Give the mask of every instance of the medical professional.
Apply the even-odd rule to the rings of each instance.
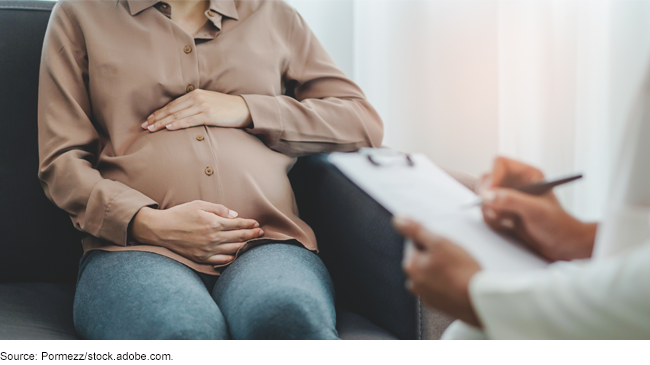
[[[404,256],[404,269],[408,276],[407,287],[428,305],[441,310],[459,319],[451,325],[443,335],[443,339],[650,339],[650,110],[650,87],[648,81],[642,87],[629,121],[627,135],[617,168],[605,218],[600,225],[580,222],[564,211],[552,192],[540,197],[525,195],[507,187],[540,180],[544,178],[539,170],[513,160],[497,157],[492,173],[484,177],[481,191],[484,201],[482,209],[486,223],[496,230],[515,236],[543,256],[554,262],[547,269],[534,272],[512,274],[483,271],[477,262],[459,246],[405,217],[397,217],[394,222],[398,230],[415,242],[415,249]]]

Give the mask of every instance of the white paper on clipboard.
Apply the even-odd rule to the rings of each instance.
[[[477,199],[476,195],[437,166],[422,154],[411,154],[410,158],[413,164],[391,162],[380,166],[375,165],[369,161],[367,154],[359,153],[332,153],[327,159],[354,183],[394,215],[405,215],[421,223],[429,229],[461,245],[487,270],[507,272],[536,270],[546,267],[549,263],[515,241],[493,231],[485,224],[479,207],[463,208],[463,206]]]

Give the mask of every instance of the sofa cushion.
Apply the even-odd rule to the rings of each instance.
[[[78,339],[73,324],[72,313],[74,293],[74,284],[26,283],[10,283],[8,284],[0,284],[0,340],[17,339]]]
[[[361,316],[343,309],[339,309],[337,312],[337,329],[339,336],[342,340],[399,340],[396,336],[388,332],[372,323],[367,319]]]
[[[67,339],[78,339],[73,323],[72,313],[74,294],[74,284],[28,283],[11,283],[9,284],[0,284],[0,340],[20,339],[25,340],[36,339],[40,340]],[[337,328],[342,339],[396,339],[394,336],[360,316],[341,309],[338,313],[338,323]]]

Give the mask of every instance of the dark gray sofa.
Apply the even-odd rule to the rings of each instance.
[[[37,112],[38,71],[43,38],[53,3],[36,1],[0,1],[0,163],[0,339],[77,339],[72,320],[72,309],[78,260],[81,256],[81,233],[74,229],[68,216],[46,199],[38,179]],[[404,288],[404,278],[400,267],[402,239],[390,226],[390,214],[351,183],[321,156],[301,157],[290,175],[302,218],[315,229],[322,255],[336,286],[339,334],[344,339],[408,339],[437,338],[450,322],[447,317],[425,309]]]

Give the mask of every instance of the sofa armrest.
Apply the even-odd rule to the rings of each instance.
[[[301,157],[290,173],[293,188],[301,218],[312,227],[317,237],[320,255],[328,269],[335,285],[337,304],[368,319],[375,324],[402,339],[417,339],[417,308],[416,299],[406,291],[400,262],[402,255],[403,239],[393,228],[390,221],[391,214],[350,181],[332,165],[328,162],[325,155]]]
[[[328,162],[325,155],[301,157],[289,174],[299,209],[300,217],[313,228],[317,237],[321,257],[327,267],[334,282],[337,298],[337,304],[368,319],[375,324],[402,339],[438,338],[450,322],[449,318],[435,311],[423,308],[417,300],[404,287],[405,277],[401,267],[403,239],[392,227],[390,213],[344,176],[338,169]]]
[[[401,339],[438,339],[453,319],[445,314],[426,307],[404,288],[405,277],[401,265],[404,240],[393,228],[391,221],[392,215],[327,161],[327,155],[314,155],[300,158],[289,174],[296,199],[301,218],[315,230],[321,257],[329,271],[335,286],[338,304],[362,316]],[[470,175],[447,170],[452,176],[471,189],[477,180]]]

